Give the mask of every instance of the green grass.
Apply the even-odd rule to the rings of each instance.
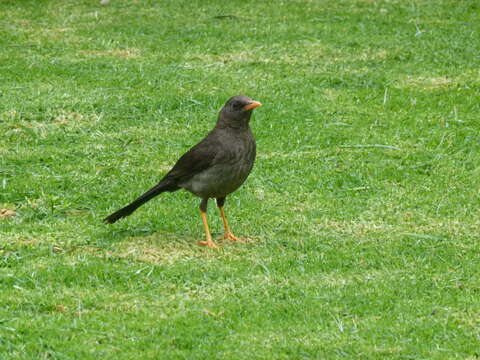
[[[114,0],[103,8],[96,0],[30,1],[3,0],[0,7],[0,208],[13,210],[16,216],[0,218],[0,359],[440,359],[475,359],[480,357],[480,213],[480,5],[477,0],[227,1],[140,1]],[[227,199],[226,210],[235,234],[251,239],[247,245],[224,244],[218,251],[197,247],[196,241],[204,238],[196,198],[187,193],[164,194],[114,226],[103,225],[100,219],[155,184],[183,152],[203,137],[215,122],[217,111],[230,96],[244,93],[265,104],[255,112],[252,126],[257,139],[258,157],[253,173],[244,186]],[[210,203],[209,220],[215,237],[221,236],[222,225],[214,205]]]

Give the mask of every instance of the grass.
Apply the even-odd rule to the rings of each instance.
[[[0,3],[0,299],[0,359],[122,359],[145,358],[178,359],[475,359],[480,357],[480,281],[479,277],[480,93],[480,4],[475,0],[229,1],[139,1],[113,0],[105,7],[94,1],[4,1]],[[226,210],[235,234],[251,239],[248,245],[225,244],[218,252],[198,247],[195,242],[203,237],[197,199],[187,193],[164,194],[114,226],[105,226],[99,220],[157,182],[181,154],[205,135],[214,124],[216,113],[229,96],[241,93],[259,100],[265,105],[256,111],[252,125],[257,138],[258,158],[248,183],[227,199]],[[222,226],[216,208],[210,204],[209,219],[215,238],[221,235]]]

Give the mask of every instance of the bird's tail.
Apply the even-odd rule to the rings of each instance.
[[[120,219],[130,215],[139,207],[150,200],[154,197],[164,192],[169,191],[175,191],[179,189],[179,187],[167,181],[161,181],[161,182],[143,194],[138,198],[128,205],[113,213],[107,217],[102,220],[106,223],[112,224]]]

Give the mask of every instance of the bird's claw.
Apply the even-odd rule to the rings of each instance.
[[[199,241],[198,244],[202,246],[205,246],[211,248],[219,248],[219,246],[212,241]]]
[[[237,237],[232,234],[232,233],[229,232],[224,234],[223,239],[225,240],[227,239],[236,242],[244,243],[246,240],[247,239]]]

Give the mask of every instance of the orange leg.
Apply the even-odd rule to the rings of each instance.
[[[246,240],[245,239],[234,236],[229,227],[227,218],[226,217],[224,211],[223,206],[219,206],[221,216],[223,221],[225,234],[224,232],[223,240],[224,239],[228,239],[234,241],[243,242]]]
[[[207,221],[206,212],[200,210],[200,213],[204,227],[206,237],[206,241],[199,241],[198,244],[204,246],[206,246],[212,248],[218,248],[218,245],[213,242],[212,239],[209,229],[208,223]]]

